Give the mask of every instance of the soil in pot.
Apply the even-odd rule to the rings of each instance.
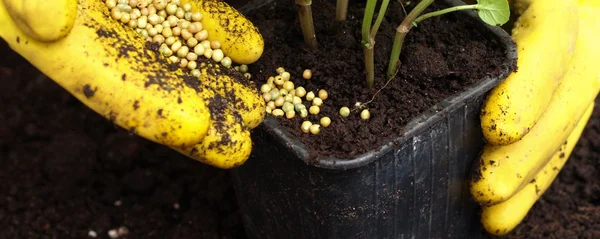
[[[397,1],[391,1],[385,18],[377,35],[375,49],[375,86],[371,89],[365,89],[364,59],[360,33],[365,3],[350,3],[347,21],[340,25],[335,22],[335,1],[313,0],[312,8],[316,34],[319,46],[318,50],[310,50],[304,42],[295,7],[291,2],[278,1],[246,15],[259,29],[265,40],[265,50],[260,60],[249,67],[252,77],[260,86],[271,76],[276,76],[275,69],[281,66],[291,73],[294,84],[315,93],[324,88],[329,94],[319,114],[302,118],[297,116],[292,119],[279,118],[280,125],[306,145],[312,155],[327,156],[343,158],[350,157],[373,149],[374,145],[379,145],[402,134],[404,125],[445,98],[462,91],[485,77],[497,76],[507,62],[502,44],[476,28],[473,19],[454,13],[426,20],[408,34],[400,59],[402,64],[396,77],[373,99],[374,94],[386,84],[385,75],[396,28],[406,14]],[[305,119],[315,123],[323,116],[331,117],[332,123],[328,128],[322,128],[318,136],[303,133],[299,127]],[[368,123],[360,119],[360,110],[354,111],[347,119],[339,116],[339,107],[346,106],[353,109],[356,102],[369,102],[368,106],[371,116]],[[302,78],[303,69],[312,69],[312,77],[309,81]],[[435,2],[428,11],[448,7]],[[412,10],[412,5],[405,10]]]

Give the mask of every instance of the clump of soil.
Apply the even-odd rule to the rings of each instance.
[[[265,40],[265,50],[260,60],[249,67],[254,79],[260,84],[266,82],[268,77],[276,75],[275,68],[282,66],[291,73],[294,83],[316,93],[320,88],[330,92],[319,115],[311,115],[307,118],[296,117],[290,120],[281,117],[279,123],[307,146],[313,155],[330,156],[344,158],[368,151],[387,140],[400,136],[406,123],[442,100],[461,91],[485,77],[498,76],[506,66],[515,67],[513,62],[506,63],[505,49],[498,40],[485,35],[475,24],[473,20],[462,17],[455,13],[426,20],[408,34],[401,55],[402,64],[398,74],[367,106],[371,113],[369,122],[361,121],[359,109],[345,119],[339,116],[339,108],[346,105],[352,109],[357,102],[368,102],[386,82],[385,75],[396,28],[405,15],[397,1],[391,1],[388,11],[376,39],[375,52],[375,86],[371,89],[365,89],[364,60],[360,33],[364,9],[362,3],[351,3],[348,10],[348,20],[342,25],[335,22],[335,3],[327,0],[315,0],[311,3],[319,49],[313,51],[305,46],[295,7],[292,2],[275,1],[270,5],[247,15],[259,29]],[[328,116],[333,120],[330,128],[323,128],[318,136],[303,133],[300,129],[301,123],[307,119],[316,124],[322,116]],[[305,81],[301,76],[304,69],[312,69],[313,78]],[[445,6],[435,3],[428,10],[438,9]]]

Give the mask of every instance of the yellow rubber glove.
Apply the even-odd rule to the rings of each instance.
[[[19,54],[90,108],[120,126],[144,138],[170,147],[192,158],[219,168],[230,168],[243,164],[249,156],[252,146],[250,130],[262,122],[265,114],[265,104],[255,87],[239,72],[227,69],[220,64],[198,60],[196,76],[186,68],[170,69],[167,58],[150,47],[150,42],[133,29],[125,17],[118,21],[111,17],[109,7],[103,0],[0,0],[0,36]],[[190,1],[191,10],[203,13],[202,23],[209,32],[209,39],[222,39],[232,32],[247,40],[240,43],[221,40],[221,48],[234,62],[251,63],[262,54],[262,38],[250,22],[227,4],[203,4],[199,1]],[[162,3],[167,1],[133,0],[130,5]],[[219,18],[230,16],[229,25],[219,25]],[[219,16],[212,15],[209,11],[219,8]],[[241,35],[236,27],[245,27],[246,32]]]
[[[481,124],[487,143],[475,165],[471,185],[471,193],[474,199],[482,205],[481,223],[490,234],[502,235],[511,231],[521,222],[534,204],[550,185],[568,159],[592,113],[595,99],[600,90],[600,68],[597,64],[600,59],[600,49],[595,45],[600,36],[600,0],[535,0],[525,1],[519,0],[512,5],[518,8],[520,16],[516,22],[512,33],[518,49],[518,72],[512,74],[501,84],[491,91],[484,104],[481,115]]]

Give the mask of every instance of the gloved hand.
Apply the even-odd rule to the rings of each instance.
[[[475,165],[471,185],[471,193],[474,199],[482,205],[481,223],[490,234],[502,235],[511,231],[520,223],[534,204],[551,184],[569,157],[592,113],[595,98],[600,90],[600,67],[596,66],[600,59],[600,48],[595,45],[600,36],[600,0],[516,0],[512,5],[520,15],[513,28],[512,35],[517,45],[518,53],[518,71],[509,76],[506,80],[490,92],[481,111],[481,126],[487,143]]]
[[[166,56],[169,52],[152,44],[132,27],[141,21],[132,20],[132,14],[110,9],[108,5],[120,3],[128,4],[134,7],[155,5],[155,9],[165,9],[170,1],[160,0],[103,1],[99,0],[1,0],[0,5],[0,35],[12,49],[90,108],[120,126],[144,138],[170,147],[192,158],[219,168],[231,168],[242,164],[249,156],[252,146],[249,130],[261,123],[265,115],[265,104],[255,87],[239,72],[197,54],[187,54],[195,51],[192,40],[179,39],[188,47],[187,52],[177,51],[169,53],[191,62],[183,67],[173,67]],[[220,42],[222,52],[237,64],[250,64],[259,58],[263,50],[263,39],[251,22],[228,5],[209,0],[192,0],[184,7],[187,1],[182,0],[174,16],[198,20],[202,23],[196,26],[207,30],[208,40]],[[148,18],[147,25],[162,26],[166,18],[152,19]],[[227,24],[222,25],[222,18],[228,18]],[[128,15],[115,19],[115,15]],[[146,9],[146,13],[155,11]]]

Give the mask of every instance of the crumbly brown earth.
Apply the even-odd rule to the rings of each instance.
[[[193,161],[169,149],[131,135],[127,131],[120,129],[86,107],[51,80],[39,76],[39,72],[0,41],[0,120],[0,222],[0,238],[87,238],[90,231],[97,232],[97,238],[109,238],[106,231],[123,226],[129,229],[129,238],[246,238],[244,233],[228,173]],[[597,104],[594,114],[569,160],[555,182],[539,201],[519,227],[505,238],[600,238],[600,106]],[[174,208],[175,203],[179,203],[179,209]]]
[[[10,51],[5,44],[0,44],[0,51],[4,57],[0,62],[0,163],[0,223],[0,238],[86,238],[90,230],[97,232],[99,238],[108,238],[107,231],[122,226],[129,228],[129,238],[245,238],[230,179],[226,171],[209,167],[182,156],[167,148],[130,135],[90,110],[49,79],[39,76],[38,72],[14,52]],[[522,224],[509,234],[507,238],[600,238],[600,100],[594,114],[569,160],[554,183],[533,208]],[[180,209],[174,209],[174,203],[179,203]],[[120,200],[121,206],[114,206]]]
[[[0,41],[0,98],[0,175],[0,238],[90,238],[87,233],[95,232],[98,238],[108,238],[108,231],[124,226],[129,230],[129,238],[245,238],[228,172],[207,166],[184,156],[170,149],[132,135],[91,110],[51,80],[45,77],[16,53],[10,50],[4,41]]]
[[[320,88],[330,92],[319,115],[311,115],[307,118],[296,117],[290,121],[282,117],[279,122],[286,130],[306,144],[312,155],[330,156],[345,158],[370,150],[390,139],[401,135],[404,125],[412,119],[442,100],[465,89],[485,77],[499,75],[505,64],[511,65],[515,62],[505,62],[505,48],[495,39],[486,36],[474,26],[472,19],[461,18],[455,13],[426,20],[408,34],[400,58],[402,64],[396,77],[367,106],[371,114],[369,122],[361,121],[359,109],[345,119],[338,115],[342,106],[353,108],[356,102],[367,102],[386,82],[385,77],[396,28],[405,16],[397,1],[391,1],[385,18],[377,35],[375,47],[375,86],[371,89],[365,89],[364,59],[361,38],[361,30],[363,6],[351,2],[348,11],[348,20],[343,25],[335,22],[335,2],[323,0],[314,0],[311,5],[319,49],[312,51],[304,43],[295,5],[277,0],[267,8],[247,14],[258,27],[265,39],[265,50],[261,58],[249,68],[255,81],[265,83],[268,77],[276,75],[275,69],[280,66],[291,72],[294,84],[316,94]],[[307,119],[316,124],[322,116],[330,116],[332,123],[328,128],[323,128],[317,137],[300,131],[300,124]],[[303,69],[312,69],[313,75],[309,81],[302,79]],[[439,4],[433,4],[430,9],[440,8]]]

